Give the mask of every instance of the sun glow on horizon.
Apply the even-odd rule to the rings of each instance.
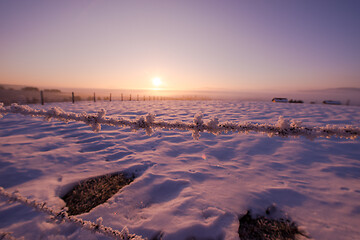
[[[158,77],[154,77],[152,80],[152,84],[156,87],[160,87],[162,85],[162,81],[161,78]]]
[[[153,90],[159,90],[161,85],[163,85],[163,82],[160,77],[156,77],[152,78],[152,85],[154,86]]]

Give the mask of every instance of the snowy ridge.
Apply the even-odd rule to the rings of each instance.
[[[36,202],[38,201],[28,199],[22,196],[17,192],[11,194],[5,191],[4,188],[0,187],[0,196],[12,202],[18,202],[24,205],[34,208],[35,210],[43,212],[51,216],[60,223],[64,221],[77,225],[85,229],[103,234],[107,236],[111,237],[115,239],[130,240],[130,239],[137,240],[142,240],[143,238],[134,234],[130,234],[126,226],[121,231],[115,230],[110,227],[105,227],[107,226],[102,225],[102,219],[101,217],[97,219],[96,223],[78,218],[74,216],[69,216],[65,210],[58,212],[46,206],[46,202]],[[4,233],[7,238],[9,233]]]
[[[199,139],[201,132],[207,132],[216,135],[233,132],[243,133],[254,132],[266,134],[270,137],[275,136],[279,136],[283,137],[290,136],[303,136],[311,139],[321,137],[333,137],[356,139],[360,134],[360,127],[350,126],[341,127],[329,125],[322,127],[302,127],[300,121],[284,119],[281,115],[276,125],[267,124],[247,123],[240,124],[231,122],[220,123],[216,117],[205,123],[203,122],[203,114],[199,113],[194,116],[193,123],[155,121],[155,115],[149,113],[148,115],[140,117],[134,121],[121,118],[105,118],[106,113],[105,109],[101,109],[97,114],[80,113],[66,112],[58,107],[54,107],[48,110],[40,110],[34,109],[26,105],[13,104],[9,107],[5,107],[0,102],[0,119],[2,116],[1,114],[14,113],[36,117],[43,117],[48,121],[54,118],[65,122],[74,121],[83,122],[92,127],[93,131],[97,132],[101,130],[101,124],[120,127],[129,127],[135,130],[144,129],[148,135],[151,135],[155,129],[178,130],[191,131],[194,139]]]

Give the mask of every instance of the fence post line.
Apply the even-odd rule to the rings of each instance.
[[[41,105],[44,105],[44,100],[43,91],[41,89],[40,93],[41,103]]]
[[[109,99],[111,103],[112,100],[111,96],[112,97],[111,93],[110,92],[110,99]]]
[[[96,101],[96,96],[94,91],[94,96],[93,99],[95,103]]]
[[[72,92],[72,102],[74,105],[75,101],[74,92]]]

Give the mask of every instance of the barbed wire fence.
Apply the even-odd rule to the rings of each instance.
[[[204,123],[202,112],[195,115],[192,123],[159,121],[155,121],[155,115],[150,113],[135,120],[130,120],[121,118],[107,117],[105,109],[100,109],[97,114],[66,112],[58,107],[54,107],[48,110],[38,109],[34,109],[26,105],[13,104],[6,107],[0,102],[0,119],[6,114],[21,114],[27,116],[38,117],[42,117],[47,121],[54,119],[66,122],[73,121],[82,122],[90,126],[93,131],[97,132],[101,130],[101,125],[115,126],[120,128],[129,127],[134,130],[144,129],[147,135],[151,135],[157,129],[188,131],[192,132],[192,137],[197,140],[200,136],[201,131],[216,135],[230,133],[247,133],[252,132],[266,134],[270,137],[276,136],[285,137],[297,137],[302,136],[311,139],[322,137],[328,138],[333,137],[352,139],[356,139],[360,134],[360,128],[355,126],[340,126],[328,125],[324,127],[316,127],[302,126],[301,121],[286,119],[280,116],[276,124],[242,123],[242,124],[231,122],[220,123],[216,117]],[[117,239],[130,239],[139,240],[143,238],[134,234],[130,234],[125,226],[122,231],[114,230],[110,227],[102,226],[102,218],[99,218],[96,223],[83,220],[74,216],[69,216],[64,208],[60,213],[48,207],[45,202],[39,202],[25,198],[17,192],[11,194],[6,192],[4,188],[0,187],[0,196],[12,202],[18,202],[24,205],[29,206],[39,211],[46,213],[59,222],[69,222],[91,231],[98,232],[110,237]],[[8,233],[3,233],[4,237],[13,237]]]
[[[271,137],[275,136],[286,137],[295,137],[302,136],[311,139],[322,137],[328,138],[333,137],[353,139],[357,138],[360,134],[360,128],[355,126],[343,126],[327,125],[323,127],[319,127],[303,126],[301,121],[286,119],[280,115],[277,123],[273,124],[250,123],[246,122],[241,124],[232,122],[228,122],[220,123],[218,119],[214,118],[204,123],[202,112],[195,115],[192,123],[176,122],[169,122],[161,120],[155,122],[155,115],[150,113],[145,116],[141,116],[136,120],[130,120],[122,118],[106,117],[106,109],[100,109],[97,114],[66,112],[58,107],[54,107],[48,110],[42,110],[34,109],[26,105],[13,104],[5,108],[0,102],[0,119],[3,114],[15,113],[35,117],[44,117],[45,120],[49,121],[53,119],[59,120],[65,122],[73,121],[82,122],[90,126],[93,131],[97,132],[101,130],[101,125],[115,126],[120,128],[129,127],[134,130],[144,129],[149,136],[157,129],[191,131],[194,139],[199,139],[201,131],[216,135],[230,133],[248,133],[252,132],[266,134]]]
[[[32,200],[22,196],[16,191],[11,194],[7,192],[4,188],[0,187],[0,197],[4,198],[10,202],[17,202],[21,204],[32,208],[40,212],[46,213],[46,214],[51,216],[53,220],[59,223],[68,222],[79,226],[84,229],[89,230],[93,232],[97,232],[115,239],[130,240],[143,240],[142,237],[134,234],[130,234],[128,228],[124,227],[121,231],[115,230],[102,224],[103,220],[101,217],[97,219],[96,223],[72,216],[68,215],[65,207],[60,211],[56,211],[46,205],[46,202],[41,202],[34,200]],[[10,233],[3,233],[4,237],[12,237]]]

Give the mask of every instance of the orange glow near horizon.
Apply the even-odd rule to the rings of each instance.
[[[261,4],[250,1],[231,1],[225,5],[218,1],[199,0],[195,5],[181,1],[119,1],[103,4],[99,1],[60,1],[43,1],[35,0],[37,4],[19,4],[15,1],[0,1],[0,84],[9,84],[51,88],[135,89],[156,90],[215,90],[220,91],[267,90],[295,90],[346,87],[360,88],[359,50],[360,35],[358,24],[360,20],[357,3],[349,4],[325,4],[321,1],[311,1],[310,5],[301,1],[291,4],[272,3],[265,1]],[[304,15],[308,17],[308,21],[302,21]],[[309,22],[314,23],[313,27],[309,27]]]

